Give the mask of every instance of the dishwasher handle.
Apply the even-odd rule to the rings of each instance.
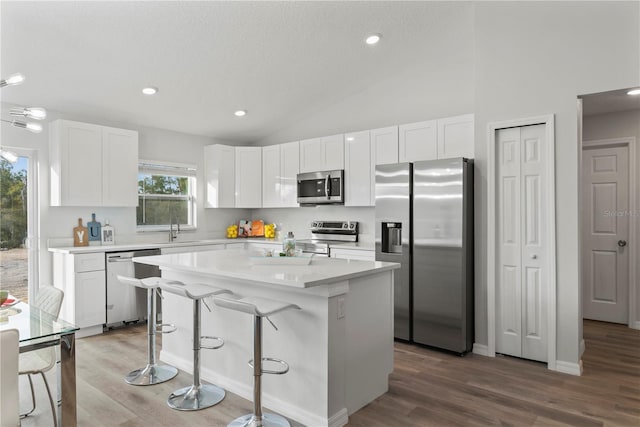
[[[108,262],[130,262],[134,259],[133,258],[132,256],[126,257],[115,256],[111,256],[109,257],[108,258]]]

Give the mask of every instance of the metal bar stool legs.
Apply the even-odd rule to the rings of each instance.
[[[254,409],[253,413],[239,417],[227,425],[231,427],[290,427],[289,422],[282,416],[275,414],[263,412],[261,402],[262,384],[261,379],[263,373],[281,375],[289,372],[289,365],[283,360],[262,356],[263,317],[265,317],[277,331],[275,324],[270,320],[268,316],[292,309],[301,309],[297,305],[289,303],[258,297],[231,298],[221,295],[214,298],[215,304],[229,309],[251,314],[254,318],[254,329],[253,346],[254,358],[248,363],[253,369],[254,384],[253,395]],[[279,364],[283,367],[278,370],[264,369],[263,365],[265,361]]]
[[[156,333],[158,333],[156,325],[156,293],[157,289],[148,287],[147,292],[148,302],[147,300],[148,346],[148,358],[147,365],[143,368],[132,371],[125,377],[125,381],[129,384],[134,385],[152,385],[161,383],[169,380],[175,377],[178,372],[177,368],[167,365],[158,365],[156,361]],[[174,329],[168,332],[172,332],[176,329]]]
[[[205,384],[200,384],[200,352],[202,347],[201,340],[203,338],[215,339],[222,341],[220,338],[212,337],[201,337],[200,333],[201,315],[201,298],[193,299],[193,384],[175,391],[170,395],[167,402],[170,407],[174,409],[186,411],[199,410],[215,405],[224,399],[225,395],[225,391],[218,386]],[[203,348],[215,349],[221,347],[223,343],[217,346]]]

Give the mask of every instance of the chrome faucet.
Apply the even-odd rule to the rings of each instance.
[[[179,221],[177,224],[176,222],[177,229],[174,231],[173,227],[174,223],[172,216],[170,219],[169,242],[173,242],[177,237],[180,232],[180,226]]]

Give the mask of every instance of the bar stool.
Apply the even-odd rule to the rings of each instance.
[[[267,357],[262,357],[262,317],[266,318],[277,331],[275,324],[268,317],[272,315],[291,309],[300,309],[300,307],[294,304],[258,297],[247,297],[235,299],[222,296],[218,296],[213,299],[215,304],[226,308],[254,315],[254,358],[248,362],[253,369],[254,383],[254,413],[242,416],[229,423],[227,427],[290,427],[289,422],[280,415],[262,412],[261,397],[261,377],[263,373],[281,375],[289,372],[289,365],[283,360]],[[258,360],[279,363],[283,368],[279,370],[268,370],[262,368],[262,363],[254,363]]]
[[[156,294],[158,290],[158,286],[149,281],[118,275],[117,277],[120,282],[142,288],[147,289],[148,356],[147,365],[143,368],[132,371],[125,377],[125,382],[132,385],[153,385],[168,381],[176,376],[178,372],[177,368],[169,365],[158,365],[156,362],[156,333],[170,333],[176,330],[175,326],[170,324],[156,324]]]
[[[164,291],[193,299],[193,385],[173,391],[166,402],[170,407],[177,410],[190,411],[203,409],[215,405],[224,399],[225,391],[216,385],[200,384],[200,348],[211,349],[218,349],[224,345],[223,338],[200,335],[201,323],[201,302],[204,302],[210,312],[211,308],[202,300],[210,296],[224,294],[233,294],[229,290],[217,288],[207,285],[195,283],[186,284],[178,281],[172,281],[164,279],[154,280],[160,287]],[[201,339],[219,341],[218,345],[202,345]]]

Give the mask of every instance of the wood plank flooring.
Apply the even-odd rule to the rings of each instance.
[[[463,357],[396,342],[395,355],[395,372],[391,375],[389,392],[349,417],[349,426],[385,427],[390,426],[483,426],[490,425],[513,426],[640,426],[640,332],[624,326],[591,321],[584,321],[586,349],[583,359],[584,375],[579,377],[547,371],[545,364],[503,356],[492,358],[473,355]],[[80,426],[223,426],[236,417],[251,411],[251,402],[230,393],[222,403],[212,408],[195,412],[180,412],[169,409],[164,401],[172,390],[190,384],[191,376],[182,372],[172,381],[151,387],[133,387],[124,383],[123,376],[129,370],[139,366],[146,356],[145,325],[118,330],[77,341],[78,419]],[[23,427],[52,425],[46,400],[38,403],[37,416],[23,420]],[[39,388],[40,396],[45,391]]]

